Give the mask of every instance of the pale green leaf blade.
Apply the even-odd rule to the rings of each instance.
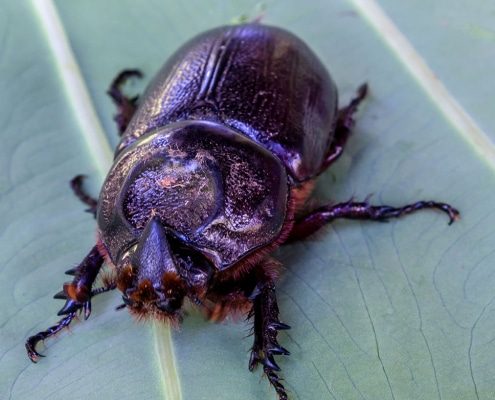
[[[434,71],[439,80],[443,82],[462,105],[477,121],[491,138],[495,138],[495,123],[493,117],[493,103],[495,84],[492,74],[495,67],[495,3],[490,1],[478,1],[474,2],[467,0],[452,2],[445,0],[432,2],[427,0],[399,2],[391,0],[380,0],[379,2],[383,9],[395,22],[397,26],[425,59]]]
[[[79,127],[57,68],[57,63],[33,7],[27,2],[3,2],[0,8],[2,53],[1,63],[2,108],[0,115],[2,130],[2,149],[0,178],[2,227],[0,245],[0,293],[2,306],[0,314],[0,399],[110,398],[114,396],[124,398],[129,395],[152,399],[160,398],[162,393],[151,330],[139,326],[125,313],[116,313],[113,309],[119,300],[117,295],[95,300],[91,321],[101,329],[95,329],[93,324],[75,324],[71,330],[48,342],[50,355],[37,365],[32,364],[26,356],[24,342],[28,336],[51,325],[57,320],[56,313],[64,302],[51,298],[68,278],[62,271],[75,265],[95,243],[95,223],[70,191],[68,182],[76,173],[87,173],[94,188],[100,184],[102,178],[97,171],[93,153],[88,153],[85,136]],[[78,337],[85,338],[80,342],[72,340]],[[148,380],[147,388],[141,387]]]
[[[320,198],[341,201],[374,193],[373,201],[397,205],[426,197],[449,201],[461,209],[464,219],[448,228],[445,216],[428,212],[387,224],[340,222],[306,242],[285,248],[276,254],[287,268],[278,288],[282,318],[294,328],[280,338],[293,354],[279,363],[293,399],[461,399],[492,398],[495,390],[493,371],[495,360],[492,250],[495,244],[492,212],[494,179],[491,141],[480,148],[475,135],[490,137],[482,131],[461,132],[453,114],[444,113],[440,99],[431,96],[397,52],[389,50],[390,41],[358,3],[315,1],[302,6],[294,1],[266,1],[264,22],[282,26],[302,36],[331,69],[345,103],[360,82],[367,80],[373,88],[344,157],[320,181],[317,192]],[[162,398],[169,393],[167,371],[178,376],[183,399],[259,399],[276,397],[259,371],[251,375],[246,369],[251,338],[245,338],[249,327],[244,323],[213,325],[193,313],[173,336],[174,367],[159,346],[169,343],[166,336],[145,326],[133,324],[126,312],[114,313],[118,295],[96,300],[91,320],[73,326],[74,335],[64,334],[48,343],[47,358],[34,367],[24,357],[22,344],[26,336],[54,321],[57,301],[49,299],[64,279],[60,272],[80,260],[93,241],[93,223],[67,189],[66,180],[80,171],[91,176],[94,193],[101,179],[94,167],[94,154],[86,151],[84,130],[79,128],[57,68],[30,8],[10,5],[8,12],[32,22],[31,47],[19,52],[17,65],[11,62],[5,73],[12,78],[30,64],[29,52],[45,54],[42,86],[32,75],[25,75],[25,93],[41,86],[44,96],[58,100],[41,104],[57,118],[30,112],[35,105],[27,101],[20,115],[39,115],[32,125],[8,110],[0,113],[6,127],[2,137],[8,138],[3,160],[11,160],[0,175],[6,194],[1,203],[8,217],[3,237],[2,292],[8,315],[3,318],[0,371],[8,383],[0,386],[0,397],[13,398]],[[160,1],[57,2],[58,10],[91,97],[112,145],[117,141],[111,115],[114,109],[104,92],[116,72],[127,67],[141,67],[149,78],[175,48],[197,32],[258,12],[261,8],[253,0],[234,3],[190,1],[184,4]],[[12,149],[46,144],[33,128],[44,124],[42,132],[63,148],[39,152],[32,159]],[[466,114],[476,122],[485,115],[475,101]],[[405,31],[405,38],[416,45],[426,31]],[[454,100],[460,91],[447,80],[444,84]],[[11,86],[10,101],[27,97]],[[410,18],[422,16],[425,11],[413,8]],[[424,58],[428,65],[435,60],[429,53]],[[26,131],[25,136],[15,136],[12,131]],[[15,43],[24,43],[25,37],[18,35]],[[47,197],[58,201],[48,206]]]

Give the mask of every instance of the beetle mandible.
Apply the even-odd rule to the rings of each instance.
[[[269,255],[278,247],[291,241],[303,239],[337,218],[383,221],[427,208],[438,209],[448,214],[451,224],[460,215],[456,209],[445,203],[422,201],[401,207],[379,206],[350,201],[305,211],[305,205],[317,177],[339,158],[350,135],[358,105],[366,97],[367,85],[362,85],[348,105],[339,109],[337,89],[325,67],[303,41],[285,30],[256,23],[215,28],[197,36],[180,48],[165,64],[140,99],[126,97],[120,88],[129,77],[142,75],[136,70],[124,70],[112,83],[109,94],[119,109],[115,118],[121,135],[113,165],[104,183],[98,201],[83,192],[81,175],[72,180],[73,190],[98,218],[98,241],[80,264],[66,273],[75,277],[54,297],[67,300],[59,314],[64,316],[57,324],[29,338],[26,343],[27,353],[34,363],[40,355],[35,348],[37,343],[55,334],[68,325],[79,311],[89,318],[92,296],[116,288],[122,292],[123,306],[139,318],[151,318],[180,323],[184,298],[203,310],[213,320],[220,320],[233,313],[245,311],[253,321],[254,342],[249,363],[250,371],[260,364],[281,400],[288,398],[274,356],[290,354],[277,342],[277,331],[290,328],[280,320],[275,291],[281,265]],[[104,262],[114,267],[115,277],[99,288],[92,287]]]

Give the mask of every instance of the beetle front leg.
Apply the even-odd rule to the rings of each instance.
[[[78,312],[76,311],[71,312],[54,325],[48,328],[47,330],[39,332],[35,335],[29,337],[25,344],[28,356],[33,363],[36,363],[40,357],[45,357],[36,351],[36,346],[39,342],[44,340],[56,334],[60,331],[66,327],[68,327]],[[117,285],[111,284],[111,285],[93,290],[91,294],[91,298],[99,294],[115,289]],[[85,308],[87,303],[84,303],[84,305],[80,305],[80,308]]]
[[[65,283],[61,292],[57,293],[54,297],[58,299],[66,299],[65,305],[57,314],[62,315],[69,314],[79,309],[84,306],[85,310],[85,319],[87,319],[91,311],[91,307],[90,303],[92,286],[100,270],[104,260],[98,250],[96,244],[89,253],[77,267],[65,272],[69,275],[74,275],[73,281],[69,283]]]
[[[459,211],[448,204],[431,201],[420,201],[412,204],[397,208],[386,205],[378,206],[373,206],[366,202],[347,202],[334,205],[326,205],[311,212],[299,220],[295,223],[287,241],[287,242],[304,239],[319,229],[326,224],[338,218],[381,221],[382,222],[386,221],[391,218],[397,218],[417,211],[423,209],[436,209],[445,212],[449,217],[449,225],[459,218]]]
[[[329,151],[318,173],[319,175],[323,172],[341,156],[355,122],[354,119],[354,115],[357,111],[359,105],[367,95],[368,89],[367,84],[363,84],[358,88],[356,97],[353,98],[347,106],[339,110],[335,130],[335,134]]]
[[[117,113],[114,117],[114,120],[117,124],[119,135],[122,135],[130,121],[137,107],[137,103],[138,97],[131,98],[124,95],[122,91],[122,87],[129,78],[134,77],[142,78],[142,71],[135,69],[121,71],[113,81],[107,93],[112,99],[117,108]]]
[[[259,363],[263,364],[263,368],[266,375],[278,394],[280,400],[287,400],[287,393],[277,373],[280,369],[274,359],[274,355],[290,355],[289,351],[282,347],[277,340],[277,334],[279,330],[291,329],[288,325],[280,322],[278,316],[279,312],[275,292],[274,282],[270,281],[257,288],[259,292],[253,300],[253,307],[250,313],[254,318],[254,340],[249,363],[249,370],[252,372]]]
[[[65,273],[69,275],[74,275],[73,282],[64,284],[64,289],[53,297],[59,299],[65,299],[66,303],[57,315],[66,315],[58,323],[46,329],[27,339],[25,346],[29,357],[34,363],[41,356],[35,349],[38,342],[50,337],[54,335],[64,328],[68,326],[79,311],[83,311],[85,319],[89,318],[91,311],[91,297],[107,291],[115,289],[115,284],[92,290],[92,286],[98,274],[103,263],[103,258],[100,254],[96,246],[94,246],[78,267],[69,270]]]

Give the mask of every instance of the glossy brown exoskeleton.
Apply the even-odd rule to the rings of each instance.
[[[305,43],[285,30],[258,24],[245,24],[214,29],[195,37],[176,52],[153,80],[141,100],[126,98],[119,87],[130,76],[139,75],[138,71],[123,71],[108,91],[120,110],[116,118],[122,137],[113,163],[97,202],[82,192],[80,176],[71,181],[75,192],[97,214],[99,241],[78,267],[67,272],[75,278],[55,297],[67,300],[59,315],[66,315],[58,324],[28,339],[26,345],[30,359],[36,361],[40,355],[35,349],[37,342],[51,336],[69,324],[79,310],[89,317],[91,296],[117,287],[123,294],[124,307],[137,316],[180,322],[184,298],[203,309],[212,320],[220,320],[234,312],[245,312],[252,317],[254,338],[249,367],[251,371],[260,363],[280,399],[287,399],[287,393],[277,373],[279,368],[273,357],[290,353],[277,342],[277,332],[290,327],[281,322],[274,289],[280,266],[270,255],[279,246],[290,241],[303,239],[336,218],[387,220],[425,208],[435,208],[447,213],[452,223],[459,213],[447,204],[424,200],[404,207],[373,206],[365,202],[346,202],[303,211],[315,178],[340,157],[352,127],[354,114],[367,91],[366,84],[360,87],[355,98],[344,108],[338,109],[337,89],[326,69]],[[94,289],[93,284],[104,262],[114,267],[115,278],[99,289]]]

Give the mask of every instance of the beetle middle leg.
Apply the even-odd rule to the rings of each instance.
[[[366,83],[360,86],[357,91],[357,95],[353,98],[347,106],[339,110],[335,131],[335,135],[332,142],[331,147],[318,173],[319,175],[323,172],[340,157],[343,151],[354,125],[354,115],[357,111],[359,105],[367,95],[368,87]]]
[[[142,71],[135,69],[128,69],[120,72],[113,80],[107,93],[112,99],[117,108],[117,113],[114,117],[114,120],[117,124],[119,135],[123,134],[136,110],[138,97],[128,97],[122,92],[122,87],[129,78],[134,77],[142,78]]]
[[[287,395],[285,388],[277,374],[280,369],[274,359],[274,355],[290,355],[289,351],[282,347],[277,340],[277,334],[279,330],[291,329],[289,326],[279,321],[278,315],[279,313],[275,292],[275,287],[273,281],[269,280],[268,282],[260,283],[257,288],[257,294],[253,301],[253,306],[249,316],[254,317],[254,342],[251,351],[251,355],[249,363],[249,370],[253,371],[256,366],[261,362],[265,373],[278,394],[280,400],[287,400]]]
[[[116,285],[112,283],[106,286],[96,289],[92,289],[93,284],[100,270],[104,260],[95,245],[89,253],[77,267],[66,271],[66,274],[75,276],[72,282],[64,284],[64,289],[53,297],[66,300],[66,303],[58,313],[58,315],[65,315],[58,323],[46,329],[27,339],[25,346],[31,361],[36,362],[41,355],[35,349],[37,343],[56,334],[65,327],[69,325],[79,311],[83,311],[85,319],[89,318],[91,311],[91,298],[101,293],[115,289]]]
[[[74,193],[78,198],[80,200],[85,204],[90,207],[85,211],[92,213],[94,217],[96,217],[97,207],[97,200],[90,196],[86,192],[82,187],[83,181],[85,177],[84,175],[77,175],[70,181],[70,185]]]
[[[449,217],[449,225],[458,219],[460,214],[458,210],[448,204],[434,201],[421,201],[398,208],[385,205],[377,206],[373,206],[366,202],[350,202],[341,203],[334,205],[325,205],[309,213],[296,221],[294,225],[287,241],[291,241],[303,239],[315,232],[323,226],[338,218],[381,221],[382,222],[386,221],[391,218],[397,218],[417,211],[423,209],[436,209],[445,212]]]

